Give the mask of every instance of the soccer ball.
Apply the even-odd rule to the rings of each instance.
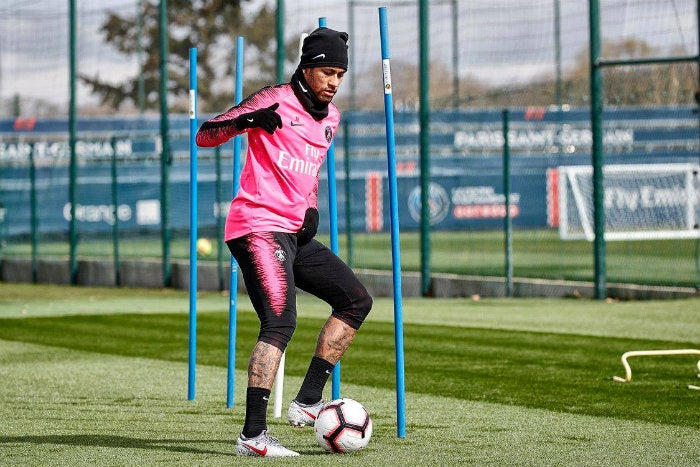
[[[201,238],[197,240],[196,247],[197,253],[202,256],[207,256],[211,254],[213,250],[213,246],[210,240],[206,238]]]
[[[335,453],[346,453],[359,450],[365,447],[368,443],[372,434],[373,428],[372,420],[363,405],[353,399],[341,398],[332,401],[324,405],[315,420],[314,431],[316,439],[321,446],[328,451]]]

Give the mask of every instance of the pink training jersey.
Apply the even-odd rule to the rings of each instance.
[[[196,137],[196,143],[203,147],[216,147],[242,132],[229,125],[216,125],[232,120],[245,113],[268,107],[277,102],[279,106],[276,111],[281,116],[283,127],[271,135],[261,128],[249,129],[247,157],[241,175],[238,193],[231,203],[225,226],[225,241],[253,232],[270,231],[295,233],[301,228],[307,208],[317,208],[317,195],[319,183],[319,172],[340,120],[340,114],[333,103],[328,105],[328,116],[318,121],[313,119],[296,96],[290,83],[259,90],[237,106],[207,122],[212,124],[200,129]]]

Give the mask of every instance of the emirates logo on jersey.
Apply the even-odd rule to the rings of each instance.
[[[328,125],[325,129],[325,136],[328,143],[330,143],[332,139],[333,136],[331,127],[329,126]]]

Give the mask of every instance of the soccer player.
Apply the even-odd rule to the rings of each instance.
[[[287,449],[267,432],[266,413],[270,391],[284,351],[293,334],[296,324],[296,286],[329,303],[332,312],[319,334],[315,352],[297,396],[290,404],[287,415],[290,424],[297,427],[312,426],[322,406],[322,391],[335,365],[342,357],[371,308],[373,300],[351,269],[326,247],[314,239],[318,225],[317,195],[320,169],[340,120],[339,112],[332,101],[348,68],[347,33],[319,27],[304,39],[299,65],[289,83],[262,88],[231,109],[203,123],[197,134],[197,145],[209,147],[216,146],[243,132],[248,132],[248,149],[238,193],[231,203],[225,226],[225,241],[240,266],[248,294],[260,320],[260,331],[249,361],[245,423],[236,445],[238,455],[275,457],[298,456],[297,452]]]

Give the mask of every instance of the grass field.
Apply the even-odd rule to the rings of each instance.
[[[700,283],[700,245],[697,240],[671,240],[607,242],[606,274],[608,282],[694,287]],[[516,230],[513,235],[513,269],[515,277],[586,281],[592,281],[594,276],[592,243],[584,241],[562,241],[554,229]],[[505,276],[504,234],[500,231],[476,231],[451,232],[439,231],[431,233],[430,265],[432,273],[449,273],[465,275]],[[391,269],[390,237],[388,233],[353,234],[353,266],[358,268],[384,270]],[[120,239],[120,258],[127,259],[148,257],[161,258],[160,238],[139,236]],[[402,271],[421,271],[420,238],[419,232],[401,232]],[[110,239],[86,239],[79,242],[78,255],[84,257],[112,257],[113,248]],[[40,257],[67,257],[69,248],[66,242],[41,241],[39,245]],[[31,252],[29,242],[20,243],[8,241],[0,253],[9,256],[29,256]],[[174,259],[187,259],[189,254],[188,239],[175,235],[170,253]],[[347,236],[339,235],[339,252],[344,259],[348,258]],[[222,252],[222,267],[226,267],[229,256],[228,250]],[[199,259],[205,261],[215,261],[218,255],[214,254]],[[319,239],[325,244],[329,244],[328,236],[320,235]],[[221,242],[214,242],[215,247],[226,247]]]
[[[585,300],[497,299],[408,299],[404,301],[406,369],[407,437],[396,438],[394,349],[391,299],[380,299],[342,363],[342,395],[363,401],[374,418],[375,434],[364,452],[343,456],[325,454],[308,430],[291,429],[281,420],[270,417],[270,431],[303,456],[283,461],[290,465],[495,465],[696,466],[700,464],[700,391],[687,390],[687,383],[697,384],[697,356],[656,357],[631,361],[634,379],[628,384],[613,383],[611,376],[624,374],[619,355],[630,349],[699,347],[699,300],[609,303]],[[247,358],[257,333],[257,320],[246,297],[239,300],[235,407],[225,408],[227,298],[215,293],[201,294],[198,300],[198,364],[196,401],[187,401],[187,295],[181,291],[65,287],[0,283],[0,444],[0,465],[258,465],[262,460],[234,458],[233,444],[242,424]],[[285,403],[295,395],[315,344],[316,333],[328,312],[326,305],[304,295],[299,297],[300,321],[287,355]]]

